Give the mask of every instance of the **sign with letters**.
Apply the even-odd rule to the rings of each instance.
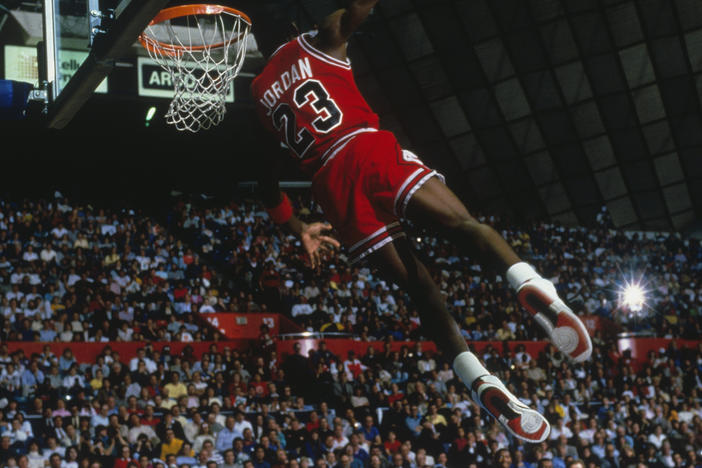
[[[174,98],[174,86],[172,77],[170,72],[166,70],[154,60],[146,57],[139,57],[137,62],[138,74],[138,95],[144,97],[153,97]],[[235,99],[234,94],[234,86],[232,81],[229,91],[226,96],[226,102],[233,103]],[[185,65],[189,67],[196,67],[195,63]]]

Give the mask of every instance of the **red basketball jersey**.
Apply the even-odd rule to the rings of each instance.
[[[261,73],[254,79],[251,88],[258,114],[267,128],[277,135],[295,157],[299,158],[302,169],[312,175],[357,133],[378,130],[379,118],[371,109],[359,91],[353,77],[350,62],[336,59],[310,46],[310,33],[304,34],[282,46],[273,55]]]

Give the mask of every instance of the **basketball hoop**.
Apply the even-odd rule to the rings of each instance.
[[[194,4],[166,8],[155,17],[140,36],[139,40],[151,57],[170,73],[174,87],[174,97],[165,116],[167,123],[174,125],[178,130],[195,132],[220,124],[226,111],[225,104],[227,95],[232,89],[231,84],[241,70],[246,52],[248,35],[251,29],[251,21],[247,15],[230,7],[207,4]]]

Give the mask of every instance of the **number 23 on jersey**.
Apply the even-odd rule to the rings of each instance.
[[[327,134],[340,125],[343,118],[343,114],[320,81],[313,79],[308,79],[299,85],[293,92],[293,102],[295,109],[288,103],[280,103],[274,110],[272,114],[273,126],[280,132],[285,143],[299,158],[304,158],[305,154],[316,141],[315,134],[308,128],[298,124],[296,110],[301,110],[309,105],[317,117],[311,122],[311,126],[317,134]]]

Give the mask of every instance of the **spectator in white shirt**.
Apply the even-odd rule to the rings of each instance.
[[[12,284],[11,290],[6,293],[5,296],[9,301],[13,300],[19,301],[24,297],[24,293],[19,290],[19,283],[15,283],[17,284]]]
[[[84,379],[82,375],[78,374],[78,368],[77,364],[74,364],[70,367],[68,375],[64,377],[62,386],[66,389],[71,389],[76,386],[81,388],[85,387],[85,383]]]
[[[107,404],[102,404],[99,413],[95,414],[91,417],[91,425],[94,429],[98,426],[102,426],[107,427],[109,424],[109,408]]]
[[[27,468],[44,468],[44,459],[43,455],[39,451],[39,446],[36,441],[32,441],[29,445],[29,449],[27,454],[28,462]]]
[[[234,438],[241,437],[243,438],[243,434],[245,429],[249,429],[253,431],[253,427],[251,423],[244,418],[244,412],[238,411],[235,416],[235,420],[234,424],[233,429],[235,436]]]
[[[31,434],[22,428],[22,424],[19,418],[15,417],[12,421],[10,430],[8,433],[11,439],[11,443],[14,444],[18,442],[23,443],[27,442],[30,438]]]
[[[130,370],[133,372],[137,370],[139,362],[142,361],[146,364],[146,369],[150,374],[155,372],[157,370],[157,366],[155,362],[146,356],[145,348],[139,348],[137,351],[137,356],[130,360]]]
[[[661,425],[656,425],[653,433],[648,436],[648,442],[655,446],[657,450],[661,449],[663,442],[668,437],[663,433],[663,429]]]
[[[55,437],[47,437],[47,447],[42,452],[42,458],[47,462],[48,462],[52,454],[57,453],[62,459],[65,455],[65,447],[60,446],[57,441]]]
[[[314,310],[308,302],[308,298],[304,296],[299,296],[299,302],[293,305],[291,309],[291,313],[292,317],[304,316],[312,314]]]
[[[565,435],[568,439],[572,438],[573,434],[569,427],[565,425],[565,420],[562,418],[558,418],[556,424],[551,430],[549,437],[550,440],[554,440],[559,439],[561,435]]]
[[[59,223],[56,227],[51,230],[51,233],[54,238],[58,240],[63,238],[64,236],[68,234],[68,230],[64,227],[62,223]]]
[[[40,253],[40,259],[44,262],[49,263],[56,260],[56,256],[57,256],[56,252],[51,245],[51,244],[46,243]]]
[[[33,250],[33,246],[32,245],[28,245],[26,251],[23,253],[22,258],[25,261],[30,263],[33,262],[37,261],[39,258],[38,254]]]
[[[60,468],[78,468],[78,453],[76,447],[73,446],[68,448],[64,459],[61,463]]]

